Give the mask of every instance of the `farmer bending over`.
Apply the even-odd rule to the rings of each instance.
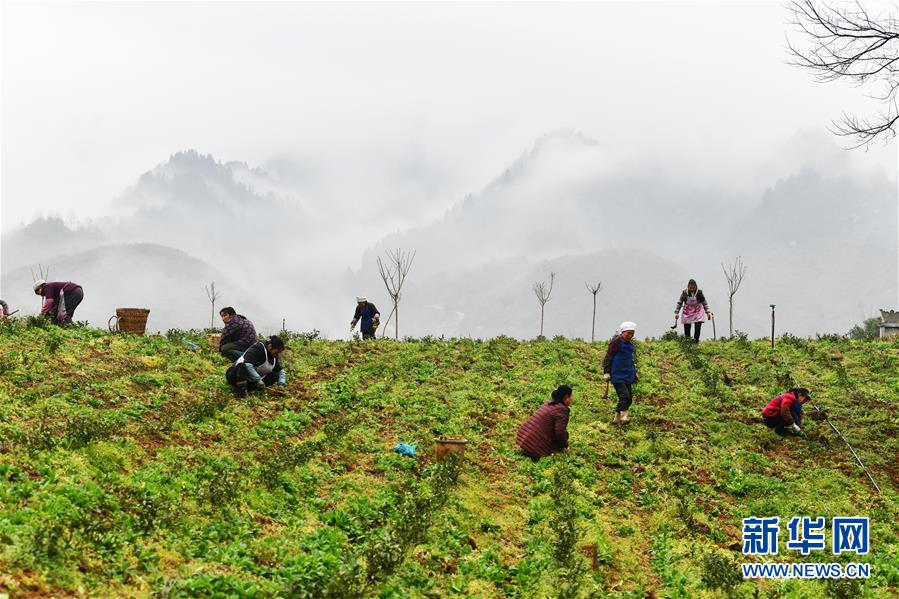
[[[219,352],[224,356],[234,360],[238,359],[248,348],[258,341],[258,336],[252,322],[242,315],[236,314],[234,307],[224,307],[220,312],[220,317],[225,324],[220,341]]]
[[[52,322],[62,325],[71,323],[77,306],[82,302],[84,295],[82,287],[72,282],[47,282],[43,280],[37,280],[33,286],[34,293],[45,298],[40,314],[48,317]]]
[[[551,395],[552,399],[536,410],[520,427],[517,433],[516,442],[524,455],[528,456],[534,461],[565,450],[568,446],[568,434],[567,427],[573,395],[571,387],[566,385],[561,385]]]
[[[625,322],[620,325],[618,335],[611,340],[603,364],[604,379],[613,385],[619,399],[612,424],[625,424],[629,422],[628,411],[632,403],[632,385],[639,380],[633,356],[634,347],[631,341],[635,335],[636,324],[632,322]]]
[[[773,429],[779,435],[784,436],[789,433],[806,439],[806,435],[800,428],[802,420],[802,405],[811,398],[809,392],[806,388],[795,388],[772,399],[762,411],[762,418],[766,427]]]
[[[268,340],[256,342],[240,356],[234,364],[230,366],[226,372],[226,381],[233,387],[236,394],[242,398],[248,397],[249,391],[254,391],[260,382],[265,386],[276,384],[280,387],[286,386],[286,374],[282,367],[279,356],[285,348],[283,340],[276,336],[271,336]]]

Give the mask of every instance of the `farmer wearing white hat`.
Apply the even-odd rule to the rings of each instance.
[[[33,288],[35,294],[43,297],[44,301],[40,314],[48,317],[57,324],[68,324],[72,322],[75,310],[85,297],[81,286],[72,282],[47,282],[43,280],[34,281]]]
[[[378,310],[374,304],[368,301],[364,294],[356,297],[357,304],[353,319],[350,324],[350,330],[353,331],[357,323],[361,320],[360,328],[363,339],[374,339],[376,330],[378,326],[380,317]]]
[[[608,350],[603,362],[604,379],[613,385],[619,398],[613,424],[625,424],[629,422],[628,411],[632,401],[632,385],[639,379],[633,357],[634,346],[631,341],[635,335],[636,324],[627,320],[620,325],[618,333],[609,344]]]

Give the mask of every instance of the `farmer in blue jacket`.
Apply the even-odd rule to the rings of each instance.
[[[350,330],[353,331],[357,323],[361,320],[360,328],[363,339],[374,339],[376,330],[379,323],[380,315],[375,305],[367,300],[366,296],[358,296],[356,309],[351,324]]]
[[[632,384],[639,380],[633,356],[634,347],[631,341],[635,335],[636,324],[632,322],[625,322],[620,325],[618,335],[613,338],[609,345],[603,364],[604,379],[612,384],[619,398],[612,424],[624,424],[629,422],[628,410],[632,403]]]

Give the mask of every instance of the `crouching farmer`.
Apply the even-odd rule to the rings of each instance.
[[[233,307],[225,307],[219,312],[224,325],[218,351],[224,356],[233,360],[237,359],[250,347],[259,340],[252,322],[242,315],[237,314]]]
[[[603,362],[604,379],[613,385],[619,399],[616,408],[616,412],[612,424],[625,424],[629,422],[628,411],[632,403],[633,390],[633,384],[639,380],[633,355],[634,349],[632,342],[635,332],[636,324],[632,322],[625,322],[620,325],[618,334],[610,343]]]
[[[801,430],[802,416],[802,406],[810,397],[809,391],[804,388],[795,388],[772,399],[762,411],[762,418],[766,427],[773,429],[779,435],[783,436],[790,434],[805,438],[806,434]]]
[[[271,336],[268,340],[256,342],[226,370],[226,380],[234,389],[236,394],[242,398],[248,397],[248,392],[256,389],[259,383],[265,386],[276,384],[282,388],[286,383],[286,374],[282,367],[279,356],[286,346],[278,336]]]
[[[536,410],[520,427],[517,433],[516,442],[524,455],[528,456],[534,461],[565,450],[568,446],[568,434],[567,427],[573,395],[571,387],[562,384],[551,395],[552,399]]]

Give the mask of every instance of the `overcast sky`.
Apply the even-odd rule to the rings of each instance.
[[[187,148],[259,167],[277,158],[301,164],[310,176],[355,182],[345,193],[388,188],[411,172],[432,182],[434,191],[417,216],[426,216],[484,185],[542,134],[563,127],[575,129],[623,153],[660,157],[686,173],[729,168],[763,156],[799,129],[821,129],[845,111],[867,114],[876,109],[857,89],[814,83],[808,74],[785,64],[786,11],[780,3],[423,4],[147,3],[29,3],[2,4],[2,226],[5,231],[39,214],[58,213],[79,219],[103,214],[114,197],[146,170]],[[895,150],[876,148],[862,159],[895,167]]]

